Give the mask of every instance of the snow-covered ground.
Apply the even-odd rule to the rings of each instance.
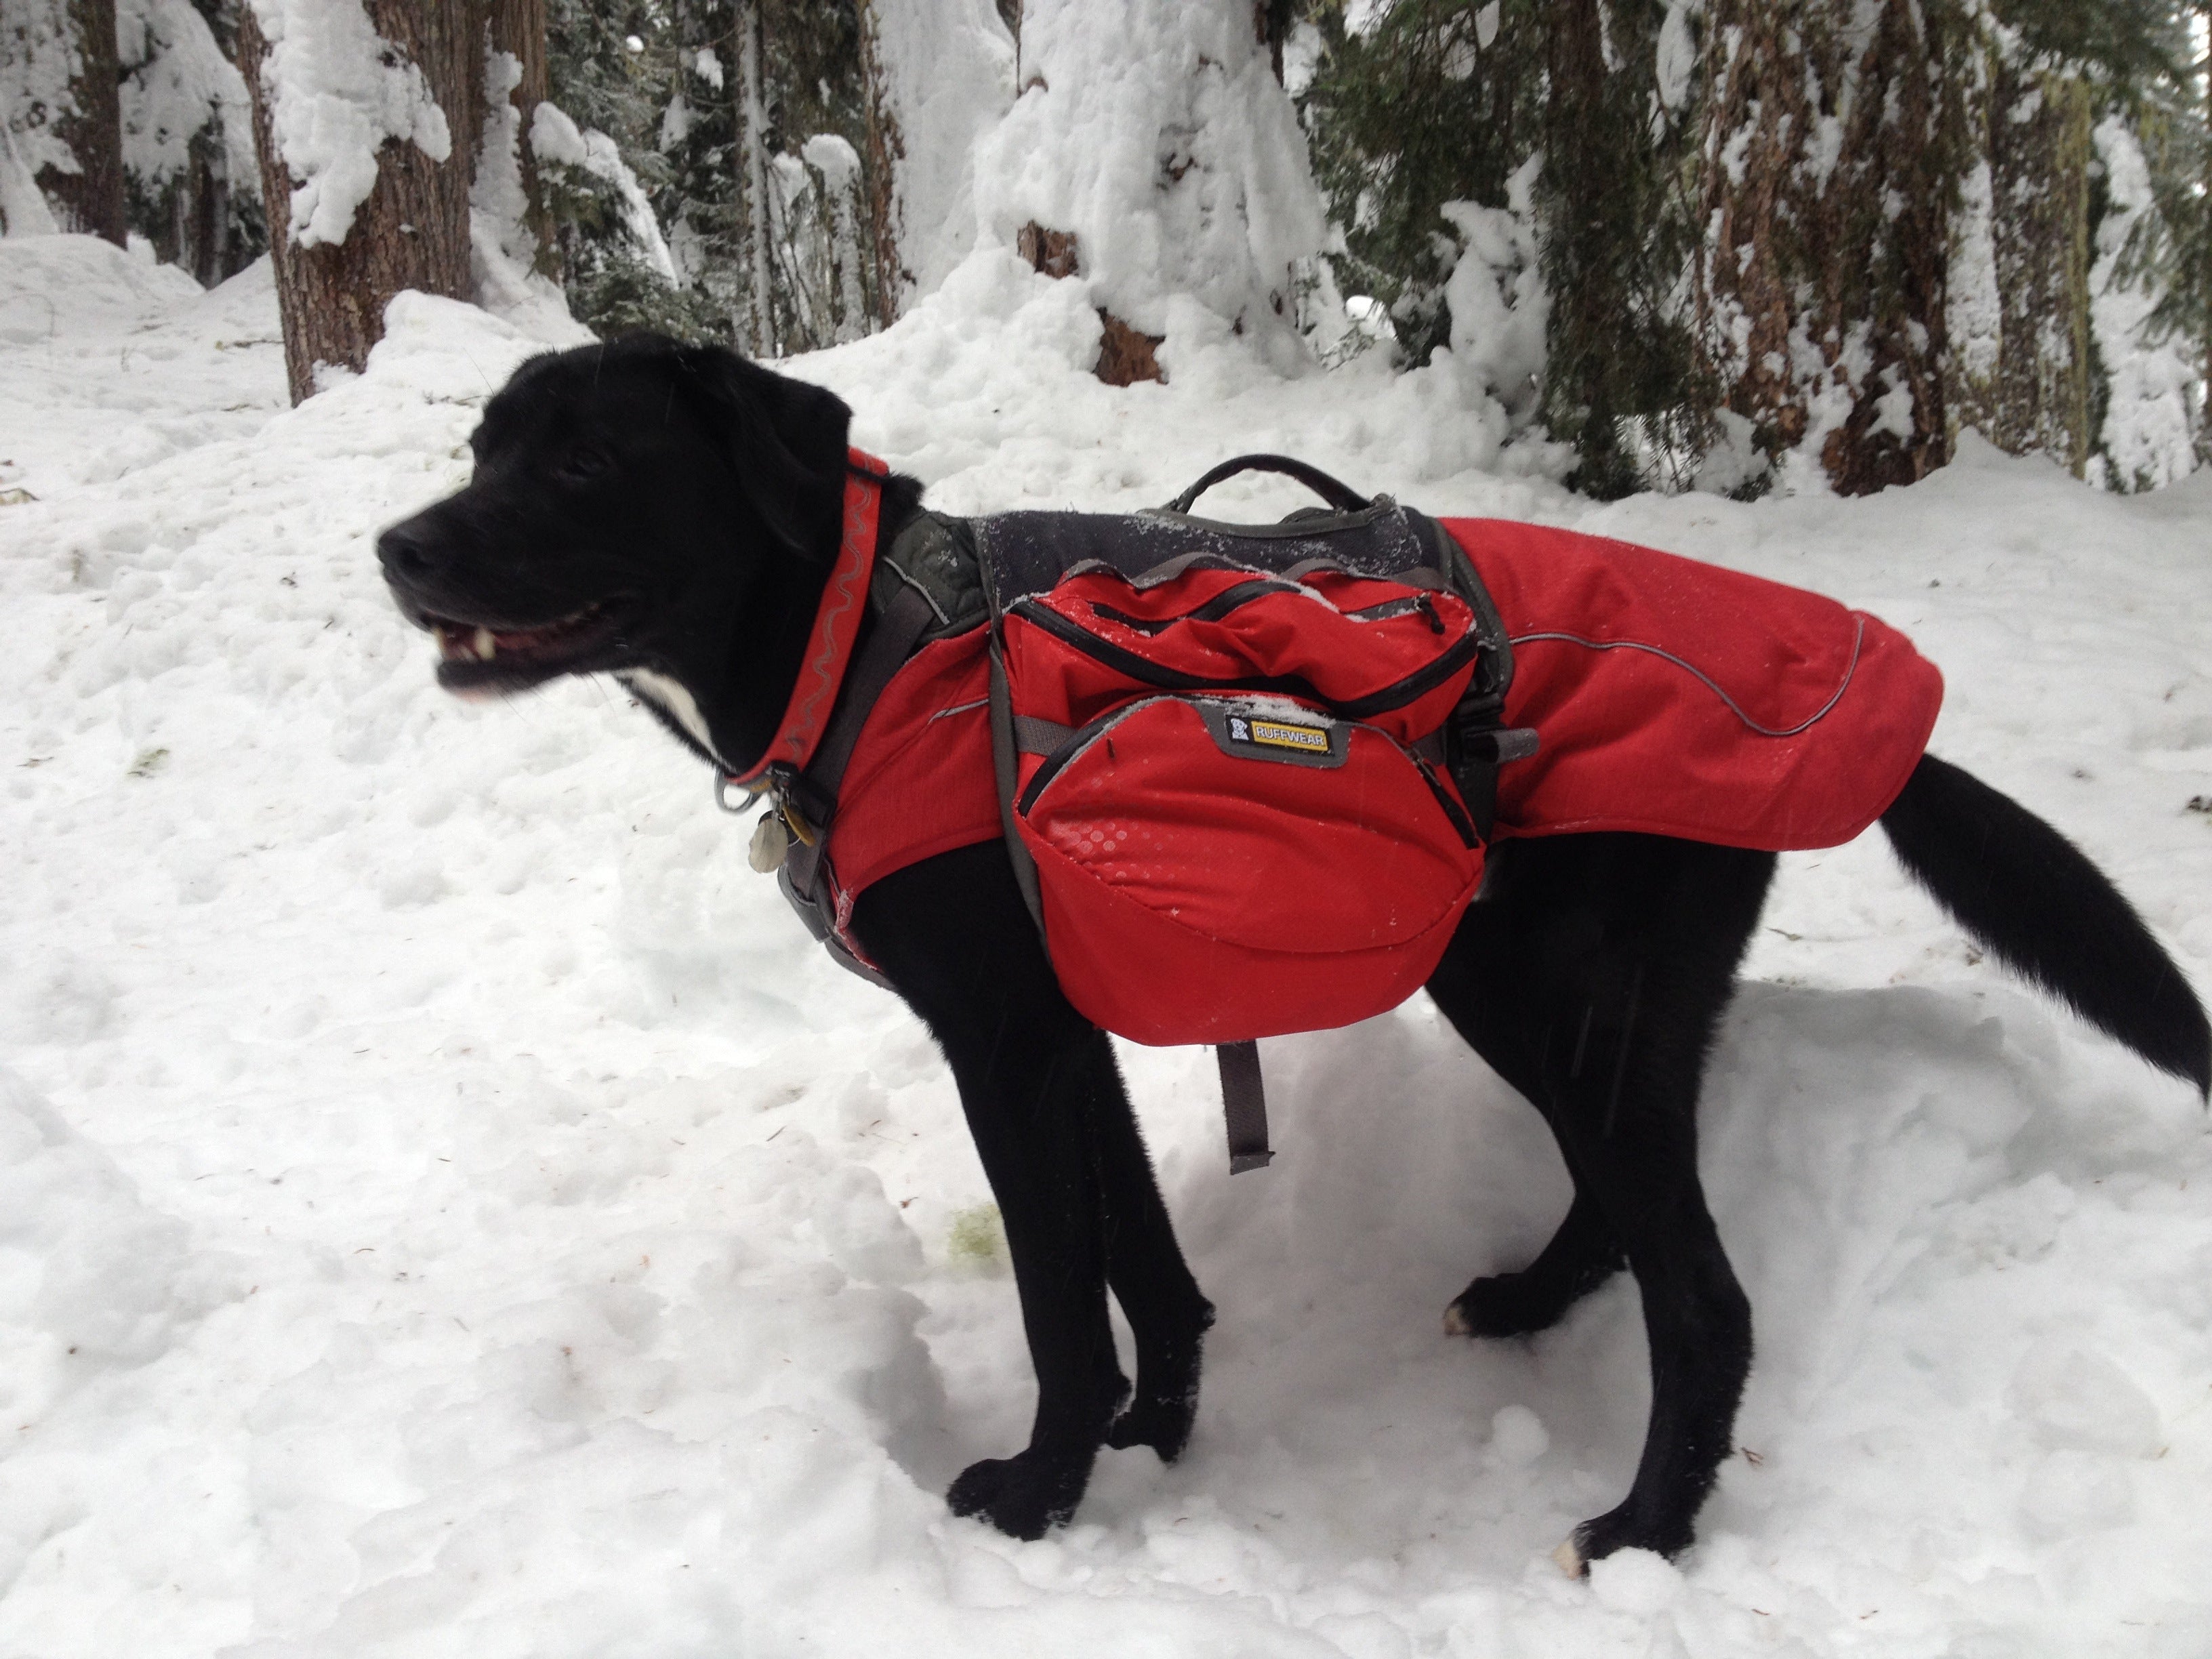
[[[2212,1143],[2196,1098],[1980,963],[1872,838],[1787,866],[1708,1086],[1706,1169],[1715,1211],[1756,1310],[1760,1346],[1732,1461],[1680,1568],[1629,1554],[1571,1583],[1547,1552],[1626,1489],[1644,1425],[1644,1335],[1625,1281],[1531,1344],[1448,1340],[1438,1314],[1471,1275],[1524,1260],[1557,1217],[1565,1184],[1535,1117],[1449,1039],[1425,1001],[1357,1029],[1267,1044],[1279,1162],[1231,1182],[1206,1055],[1129,1049],[1126,1064],[1188,1249],[1220,1310],[1197,1435],[1182,1465],[1108,1452],[1074,1527],[1026,1546],[946,1516],[939,1492],[964,1462],[1020,1443],[1031,1401],[1014,1298],[948,1077],[916,1024],[812,948],[709,799],[707,775],[604,683],[483,708],[448,700],[384,595],[371,549],[379,526],[462,481],[477,405],[533,345],[483,313],[404,297],[368,373],[289,411],[265,273],[207,295],[80,238],[0,241],[0,489],[30,494],[0,517],[0,1659],[83,1656],[2201,1656],[2212,1650]],[[2212,483],[2119,499],[1979,447],[1924,484],[1857,501],[1639,498],[1603,508],[1504,472],[1449,366],[1393,380],[1373,360],[1288,380],[1187,318],[1163,351],[1174,382],[1109,391],[1082,373],[1097,325],[1081,292],[981,254],[894,331],[795,365],[854,403],[858,441],[926,478],[947,508],[1155,503],[1225,453],[1279,448],[1432,509],[1533,517],[1620,534],[1826,591],[1904,626],[1950,676],[1937,748],[2069,830],[2118,878],[2202,987],[2212,980]],[[1257,484],[1224,507],[1275,511],[1294,497]]]

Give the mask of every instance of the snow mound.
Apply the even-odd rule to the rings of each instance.
[[[994,0],[877,0],[867,14],[874,33],[873,61],[883,78],[880,93],[896,131],[903,161],[894,171],[898,247],[909,290],[905,302],[933,293],[975,246],[979,227],[975,194],[975,152],[979,143],[1013,99],[1014,45]],[[809,164],[823,166],[811,153]]]
[[[0,492],[18,488],[43,501],[98,484],[222,437],[237,437],[257,428],[288,403],[271,276],[265,258],[210,292],[178,268],[139,259],[95,236],[59,235],[0,238],[0,339],[8,393],[0,396]]]
[[[381,589],[374,532],[462,482],[483,402],[542,341],[455,302],[403,296],[363,374],[286,410],[274,342],[265,275],[173,306],[65,238],[51,335],[0,345],[0,374],[38,388],[38,419],[0,403],[0,453],[59,482],[0,514],[0,1036],[21,1087],[0,1097],[0,1377],[41,1415],[0,1422],[0,1650],[150,1658],[749,1653],[1437,1655],[2198,1654],[2212,1641],[2203,1489],[2212,1476],[2212,1150],[2195,1099],[1996,975],[1908,884],[1879,841],[1790,858],[1713,1059],[1703,1157],[1714,1213],[1753,1303],[1760,1346],[1738,1438],[1693,1550],[1674,1566],[1632,1556],[1571,1584],[1544,1558],[1627,1487],[1645,1424],[1645,1349],[1632,1286],[1613,1283],[1533,1343],[1449,1341],[1437,1316],[1471,1277],[1526,1262],[1559,1220],[1567,1183],[1540,1122],[1419,1002],[1356,1029],[1271,1042],[1265,1056],[1280,1158],[1265,1175],[1228,1176],[1209,1057],[1125,1047],[1122,1061],[1194,1272],[1221,1308],[1196,1434],[1182,1462],[1108,1453],[1072,1528],[1028,1546],[947,1516],[939,1493],[964,1463],[1021,1445],[1034,1404],[1018,1312],[951,1082],[923,1030],[813,946],[711,803],[707,775],[612,686],[571,682],[503,705],[457,704]],[[891,331],[788,365],[853,401],[857,441],[926,478],[945,509],[1155,505],[1228,453],[1284,449],[1433,512],[1535,518],[1666,547],[1830,592],[1907,629],[1950,678],[1938,750],[2051,817],[2107,867],[2200,981],[2212,951],[2212,687],[2200,667],[2212,483],[2120,498],[1982,449],[1924,483],[1861,501],[1576,500],[1544,478],[1481,471],[1451,418],[1466,388],[1358,361],[1332,373],[1277,374],[1218,317],[1192,319],[1169,386],[1099,386],[1091,297],[983,248]],[[1207,498],[1224,517],[1276,517],[1303,493],[1251,478]],[[114,434],[159,418],[180,441],[125,465]]]
[[[1319,252],[1325,228],[1291,100],[1275,79],[1245,0],[1139,0],[1123,6],[1052,0],[1024,9],[1018,101],[976,152],[977,198],[988,235],[1006,247],[1026,222],[1078,235],[1081,272],[1099,305],[1151,334],[1171,331],[1173,296],[1191,295],[1221,320],[1255,335],[1276,335],[1290,328],[1297,264]]]
[[[101,1370],[145,1364],[166,1351],[179,1324],[205,1310],[204,1292],[185,1282],[185,1230],[180,1223],[148,1210],[113,1162],[80,1137],[20,1077],[0,1067],[0,1418],[27,1425]],[[56,987],[58,997],[82,995],[81,987]],[[65,1018],[64,1030],[85,1029]]]

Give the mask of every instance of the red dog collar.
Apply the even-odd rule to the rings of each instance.
[[[779,765],[795,775],[810,763],[836,701],[863,614],[875,550],[883,481],[890,471],[885,463],[854,448],[848,449],[841,545],[836,562],[823,588],[800,672],[779,727],[758,761],[744,773],[728,775],[722,783],[755,793],[768,787],[769,773]]]

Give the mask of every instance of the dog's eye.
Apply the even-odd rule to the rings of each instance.
[[[611,465],[611,457],[603,448],[587,443],[571,449],[556,467],[557,477],[567,482],[584,482],[597,477],[609,470]]]

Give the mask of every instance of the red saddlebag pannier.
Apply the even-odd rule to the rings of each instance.
[[[1065,992],[1079,1012],[1108,1030],[1149,1044],[1224,1043],[1345,1024],[1391,1009],[1426,981],[1480,882],[1489,801],[1465,799],[1452,774],[1461,729],[1494,728],[1509,671],[1503,631],[1459,549],[1431,522],[1381,497],[1370,504],[1319,473],[1270,458],[1245,458],[1216,471],[1166,511],[1133,517],[1016,513],[976,521],[977,548],[993,619],[993,734],[1008,843]],[[1189,518],[1188,505],[1208,484],[1254,464],[1297,472],[1335,507],[1257,528]]]

